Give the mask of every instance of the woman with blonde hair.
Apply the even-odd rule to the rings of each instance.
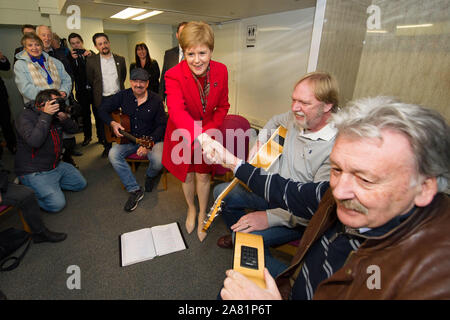
[[[199,205],[197,234],[201,242],[207,234],[202,231],[203,223],[205,218],[210,189],[210,175],[213,167],[204,162],[197,137],[208,129],[216,129],[220,127],[230,107],[228,100],[228,74],[226,66],[211,59],[214,46],[214,33],[210,26],[203,22],[194,22],[186,24],[179,38],[180,45],[183,51],[185,59],[165,73],[165,79],[168,111],[169,115],[165,137],[162,164],[176,177],[182,181],[182,188],[188,206],[186,222],[186,229],[190,234],[194,229],[196,224],[197,212],[194,199],[197,192]]]

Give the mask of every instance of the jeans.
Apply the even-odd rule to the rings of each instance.
[[[224,203],[221,214],[228,228],[234,224],[243,216],[247,214],[246,208],[255,211],[264,211],[273,208],[265,199],[252,192],[248,192],[243,186],[237,185],[229,192],[227,196],[223,199]],[[269,248],[274,246],[278,246],[292,241],[300,239],[303,234],[304,227],[289,228],[284,226],[278,226],[274,227],[270,227],[264,230],[256,231],[251,233],[263,236],[265,257],[265,264],[272,276],[275,277],[282,271],[286,269],[286,265],[274,258],[271,254]],[[216,186],[212,192],[215,200],[228,185],[228,183],[223,183]]]
[[[114,144],[109,153],[108,157],[114,169],[128,192],[133,192],[141,189],[125,158],[138,150],[139,145],[130,143],[131,144]],[[149,162],[149,166],[146,172],[147,177],[156,177],[162,168],[162,164],[161,162],[162,158],[163,142],[159,142],[154,145],[151,151],[149,151],[147,155]]]
[[[60,162],[56,168],[49,171],[39,172],[19,176],[19,179],[22,184],[29,187],[34,190],[40,207],[49,212],[56,212],[60,211],[65,207],[66,201],[62,190],[75,191],[79,191],[85,188],[87,184],[86,180],[74,166],[65,162]]]

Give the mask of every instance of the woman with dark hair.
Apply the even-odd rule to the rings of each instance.
[[[157,60],[151,59],[150,54],[148,48],[145,43],[138,43],[135,47],[135,62],[130,64],[130,75],[132,70],[135,68],[142,68],[146,70],[150,76],[149,83],[149,89],[153,92],[158,94],[159,90],[159,83],[160,71],[159,66]]]

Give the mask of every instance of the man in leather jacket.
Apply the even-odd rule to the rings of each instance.
[[[446,193],[450,176],[450,127],[439,113],[416,105],[402,103],[385,97],[375,97],[354,102],[332,117],[339,132],[330,157],[331,163],[330,182],[300,183],[285,179],[275,174],[268,174],[236,158],[218,143],[206,138],[201,141],[206,154],[216,163],[223,163],[234,170],[237,178],[244,182],[257,194],[262,195],[296,215],[308,219],[309,223],[300,241],[298,249],[289,266],[275,279],[264,269],[266,289],[261,289],[237,271],[228,270],[221,294],[222,299],[445,299],[450,299],[450,199]]]

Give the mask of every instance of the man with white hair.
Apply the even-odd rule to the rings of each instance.
[[[266,289],[261,289],[241,274],[229,269],[220,295],[225,299],[450,299],[450,293],[450,199],[445,193],[450,176],[450,127],[439,113],[416,105],[402,103],[385,97],[358,100],[332,117],[339,134],[330,156],[331,164],[330,182],[300,183],[285,179],[276,174],[267,174],[236,158],[215,142],[204,140],[205,153],[217,163],[226,162],[226,166],[235,170],[236,176],[247,184],[256,194],[263,194],[266,189],[271,201],[289,210],[310,221],[301,239],[298,250],[290,265],[274,281],[266,268],[265,273]]]

